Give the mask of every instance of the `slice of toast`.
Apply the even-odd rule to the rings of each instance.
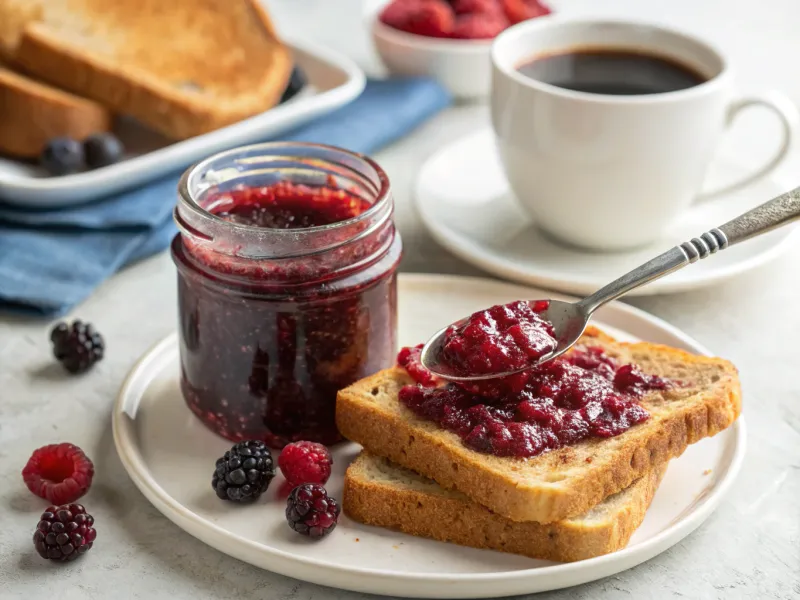
[[[67,136],[81,141],[92,134],[109,131],[112,124],[112,115],[100,104],[55,88],[0,66],[0,153],[27,159],[38,157],[47,142],[54,137]]]
[[[361,523],[397,530],[413,535],[477,548],[497,550],[545,560],[568,562],[592,558],[624,548],[642,521],[666,469],[665,465],[644,475],[624,490],[610,496],[580,516],[549,524],[513,522],[472,501],[461,493],[447,490],[413,472],[394,465],[385,459],[362,452],[346,471],[342,508],[349,517]]]
[[[208,132],[264,111],[277,104],[286,87],[292,68],[291,53],[277,37],[266,11],[257,0],[101,0],[0,0],[0,21],[7,15],[15,15],[16,31],[12,26],[0,36],[16,64],[44,81],[102,103],[116,113],[127,114],[171,138],[182,139]]]
[[[432,479],[445,488],[459,490],[475,501],[512,520],[548,523],[581,514],[608,496],[626,488],[649,471],[680,455],[688,445],[720,432],[734,422],[741,410],[741,393],[737,370],[726,360],[694,355],[669,347],[647,343],[619,343],[595,328],[588,328],[580,343],[600,347],[623,363],[636,363],[647,373],[668,378],[680,383],[667,391],[651,392],[640,400],[650,414],[649,419],[618,436],[604,439],[594,438],[527,459],[497,457],[475,451],[465,446],[457,435],[415,415],[398,401],[399,389],[413,381],[403,369],[395,367],[366,378],[339,392],[337,400],[336,421],[341,433],[371,452]]]

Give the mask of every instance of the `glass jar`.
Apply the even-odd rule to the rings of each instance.
[[[189,407],[210,429],[231,440],[262,439],[275,448],[300,439],[332,444],[341,439],[335,425],[335,400],[337,391],[361,378],[393,364],[396,347],[396,269],[401,256],[401,241],[393,222],[393,201],[386,173],[369,158],[329,146],[288,142],[253,145],[220,153],[190,168],[179,182],[179,200],[174,214],[181,232],[172,241],[172,255],[178,270],[179,326],[182,392]],[[245,194],[256,193],[286,181],[365,200],[367,208],[355,217],[321,226],[279,229],[233,222],[219,216],[218,208]]]

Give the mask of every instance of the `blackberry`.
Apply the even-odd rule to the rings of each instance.
[[[307,83],[307,79],[304,73],[299,67],[295,66],[292,71],[286,88],[279,102],[281,104],[290,100],[302,91]]]
[[[340,512],[340,507],[337,501],[328,495],[326,489],[320,484],[307,483],[294,488],[287,499],[286,517],[290,527],[298,533],[317,539],[324,537],[335,529]]]
[[[86,165],[91,169],[107,166],[118,162],[122,159],[124,152],[124,147],[118,138],[110,133],[98,133],[89,136],[83,143]]]
[[[78,141],[68,137],[57,137],[49,141],[43,149],[39,157],[40,163],[51,175],[65,175],[75,173],[81,170],[84,165],[85,158],[83,145]]]
[[[96,537],[96,531],[93,527],[94,523],[94,518],[86,512],[85,508],[79,503],[59,506],[51,506],[42,515],[33,536],[34,545],[39,555],[46,559],[60,561],[70,561],[85,553],[91,548]]]
[[[86,371],[103,358],[105,346],[102,336],[95,330],[91,324],[76,320],[70,325],[65,322],[60,322],[52,329],[50,337],[53,347],[53,352],[57,360],[59,360],[66,370],[72,373],[80,373]]]
[[[251,502],[255,500],[266,491],[275,474],[274,462],[270,451],[262,441],[244,441],[236,444],[220,458],[216,462],[216,467],[212,480],[212,487],[220,499],[243,503]]]

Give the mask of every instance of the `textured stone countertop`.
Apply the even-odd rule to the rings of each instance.
[[[169,256],[163,254],[123,271],[104,285],[73,314],[96,322],[108,340],[108,356],[88,377],[69,379],[50,359],[46,322],[0,317],[0,599],[194,599],[355,600],[366,596],[308,584],[263,571],[231,558],[190,537],[156,511],[136,489],[123,470],[112,443],[109,414],[120,383],[136,358],[157,340],[175,329],[175,275]],[[539,596],[548,599],[642,600],[651,598],[732,599],[800,598],[800,344],[800,246],[771,264],[713,289],[633,300],[633,304],[665,319],[739,366],[744,387],[748,428],[748,452],[739,478],[715,514],[679,544],[641,566],[598,582]],[[563,0],[555,3],[562,12],[636,16],[680,25],[708,36],[729,52],[738,69],[739,87],[745,91],[778,88],[800,101],[799,50],[800,3],[795,0],[674,0],[666,3],[653,0]],[[74,441],[95,459],[98,475],[88,498],[103,539],[85,560],[57,569],[36,557],[29,539],[42,504],[24,488],[19,473],[32,449],[57,440]],[[414,177],[423,160],[443,144],[488,123],[485,106],[459,106],[448,111],[376,157],[392,177],[397,201],[397,217],[407,250],[403,270],[479,275],[436,245],[418,223],[409,199]],[[269,0],[280,26],[350,52],[369,70],[375,66],[359,24],[359,0]],[[746,160],[764,155],[776,133],[762,113],[745,115],[729,149]],[[784,174],[800,172],[797,154],[783,166]]]

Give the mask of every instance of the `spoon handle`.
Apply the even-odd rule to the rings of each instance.
[[[577,303],[588,316],[604,304],[619,297],[632,290],[724,249],[780,227],[800,218],[800,187],[783,194],[691,240],[671,249],[643,264],[587,297]]]

